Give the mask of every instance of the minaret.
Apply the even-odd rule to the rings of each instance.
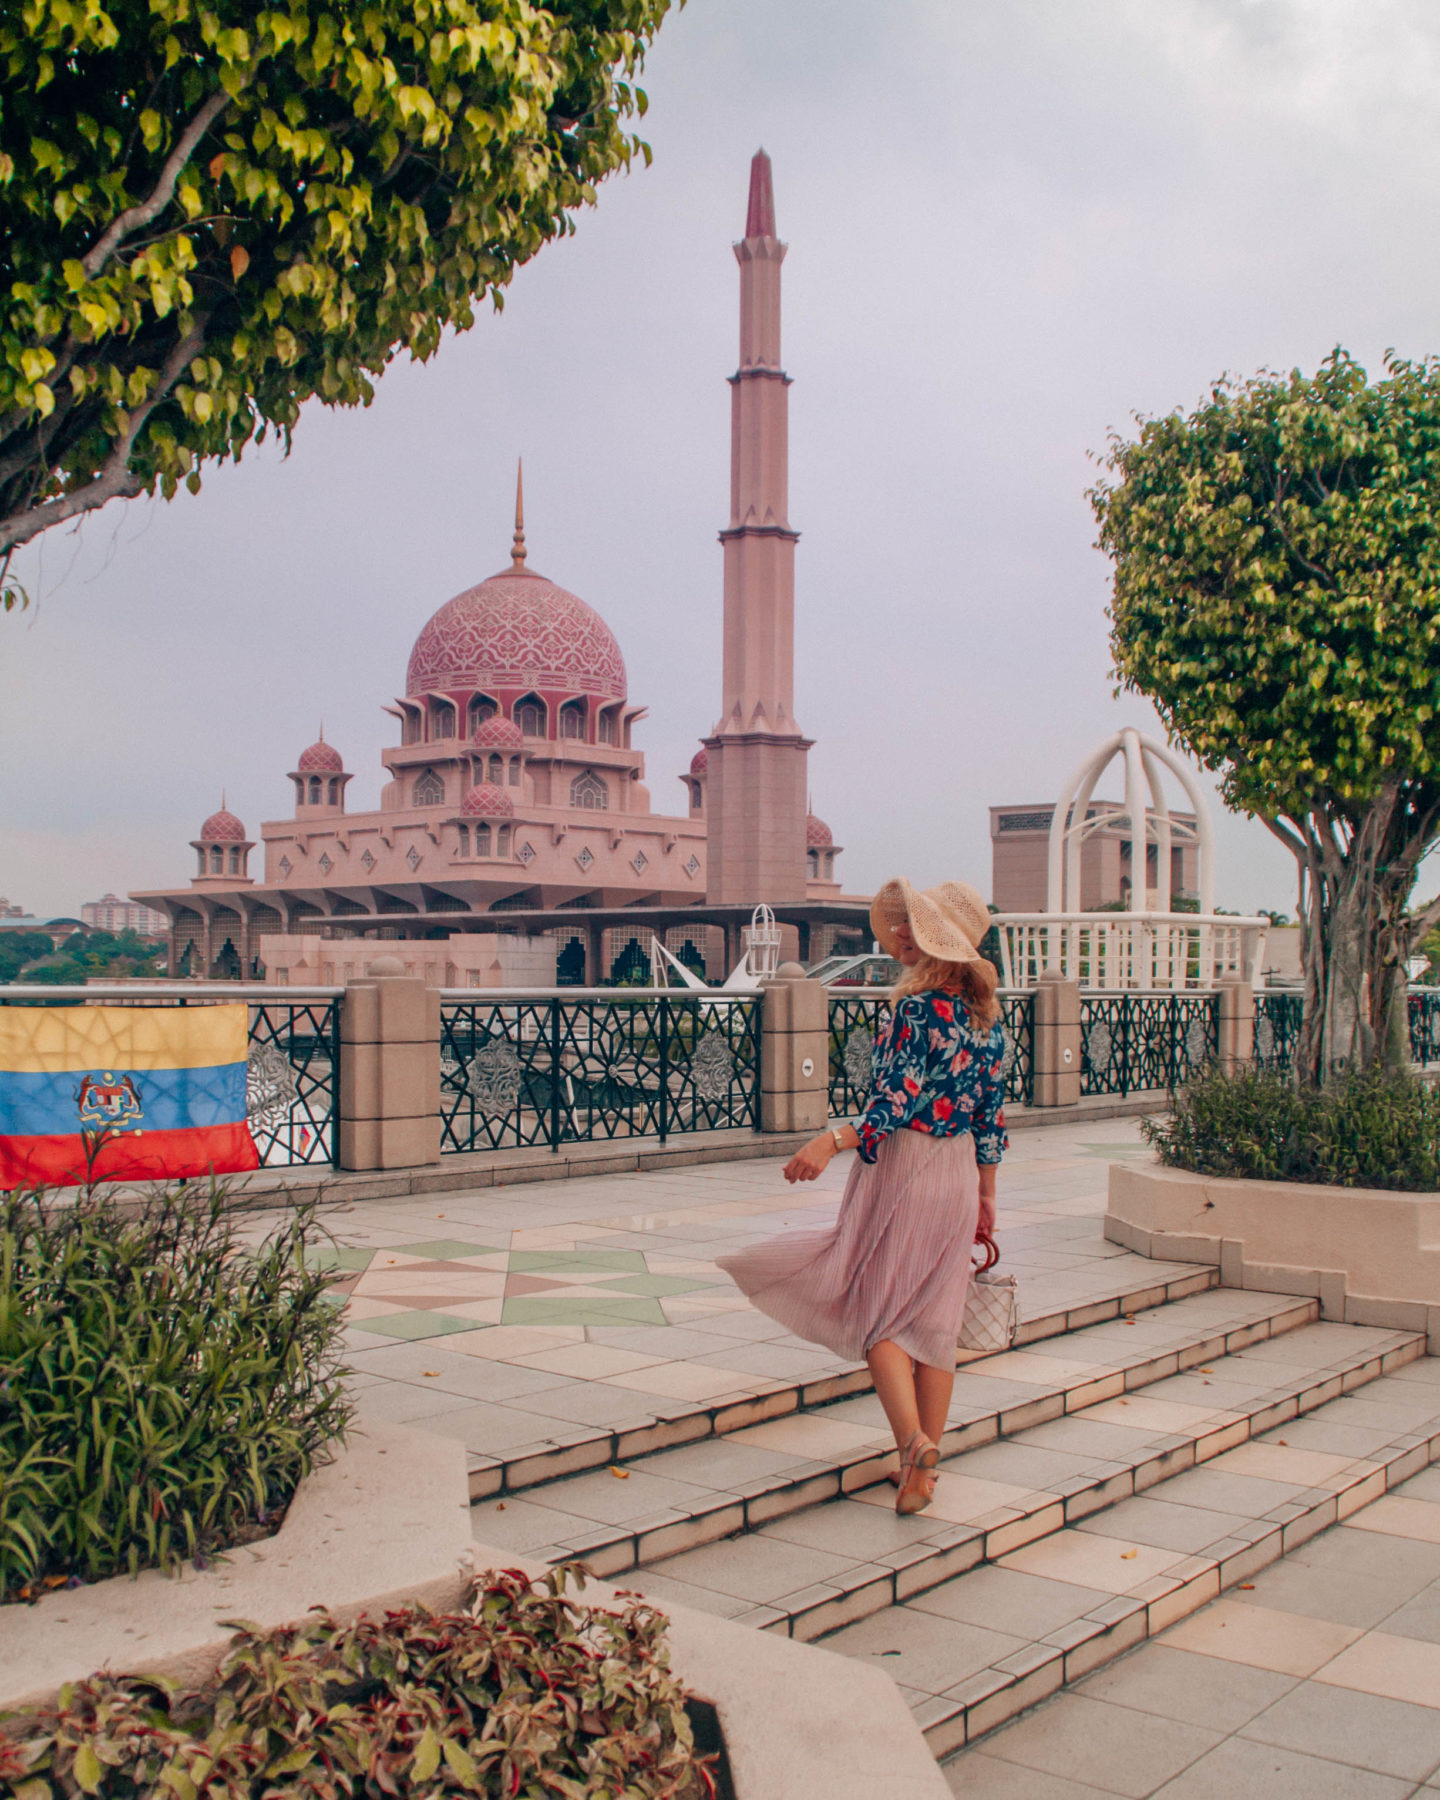
[[[806,762],[809,746],[793,718],[793,610],[795,533],[788,523],[788,379],[780,364],[780,278],[787,247],[777,239],[770,159],[762,149],[752,160],[745,238],[733,247],[740,266],[740,365],[732,384],[731,514],[724,532],[724,629],[722,714],[707,745],[707,897],[711,902],[776,903],[805,898]]]

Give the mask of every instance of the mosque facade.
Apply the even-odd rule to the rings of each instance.
[[[292,816],[261,825],[258,841],[223,803],[191,843],[197,861],[188,886],[133,895],[168,916],[171,974],[254,978],[282,965],[293,979],[321,979],[314,955],[282,940],[324,945],[337,968],[341,944],[377,938],[451,940],[454,954],[434,960],[443,986],[464,966],[501,967],[492,953],[468,957],[459,937],[551,939],[560,981],[597,983],[634,974],[652,934],[715,979],[735,960],[749,908],[764,901],[778,912],[791,954],[813,957],[868,942],[864,899],[843,895],[834,867],[841,848],[808,804],[807,740],[793,716],[794,531],[788,522],[788,378],[780,361],[780,271],[787,247],[777,239],[771,168],[763,150],[752,161],[745,238],[734,247],[740,270],[740,365],[732,380],[731,516],[723,532],[724,622],[720,715],[683,775],[683,811],[654,812],[635,732],[647,709],[631,701],[623,652],[607,624],[588,603],[529,566],[520,480],[509,566],[450,599],[423,624],[410,655],[403,692],[389,708],[400,740],[381,755],[388,776],[377,812],[350,812],[345,791],[354,774],[322,733],[291,768]]]

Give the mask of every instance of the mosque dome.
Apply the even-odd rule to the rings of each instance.
[[[590,694],[609,701],[626,698],[626,669],[619,645],[602,619],[586,602],[526,567],[508,569],[453,597],[428,620],[414,644],[408,664],[407,694],[413,696],[437,689],[522,690],[536,688]]]
[[[463,815],[485,817],[512,817],[514,812],[514,803],[510,795],[500,787],[490,783],[480,783],[471,789],[462,803],[461,811]]]
[[[690,773],[697,776],[706,774],[708,766],[708,751],[703,745],[692,758],[690,765]]]
[[[833,846],[833,836],[830,826],[811,812],[806,819],[806,848],[829,848]]]
[[[239,818],[223,807],[208,817],[200,828],[200,842],[210,843],[246,842],[246,830]]]
[[[307,773],[314,772],[343,773],[343,760],[338,751],[328,744],[322,738],[303,751],[296,766],[298,772]]]
[[[480,723],[474,734],[474,741],[477,746],[489,748],[521,749],[524,742],[523,734],[515,723],[502,715],[496,714]]]

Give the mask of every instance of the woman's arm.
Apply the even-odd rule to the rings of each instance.
[[[815,1179],[824,1171],[832,1157],[842,1150],[853,1150],[859,1146],[859,1135],[853,1126],[848,1124],[833,1131],[828,1129],[811,1140],[792,1157],[783,1170],[784,1178],[791,1183]]]

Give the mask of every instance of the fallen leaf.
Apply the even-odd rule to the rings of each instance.
[[[1255,1584],[1251,1582],[1243,1582],[1238,1584],[1239,1589],[1247,1591],[1253,1591]]]
[[[506,1503],[502,1501],[497,1503],[496,1510],[501,1511],[506,1510]]]
[[[1127,1406],[1131,1403],[1127,1399],[1121,1398],[1118,1403],[1123,1406]]]
[[[1138,1554],[1138,1548],[1133,1548],[1121,1554],[1121,1560],[1132,1560],[1136,1558]]]
[[[422,1372],[422,1376],[426,1378],[438,1378],[442,1372],[437,1370],[426,1370]]]
[[[628,1479],[630,1472],[617,1466],[611,1466],[610,1473],[615,1477],[621,1479]]]
[[[1288,1440],[1276,1440],[1277,1444],[1282,1447],[1288,1447]]]
[[[1213,1368],[1201,1366],[1198,1372],[1205,1375],[1213,1374]]]

